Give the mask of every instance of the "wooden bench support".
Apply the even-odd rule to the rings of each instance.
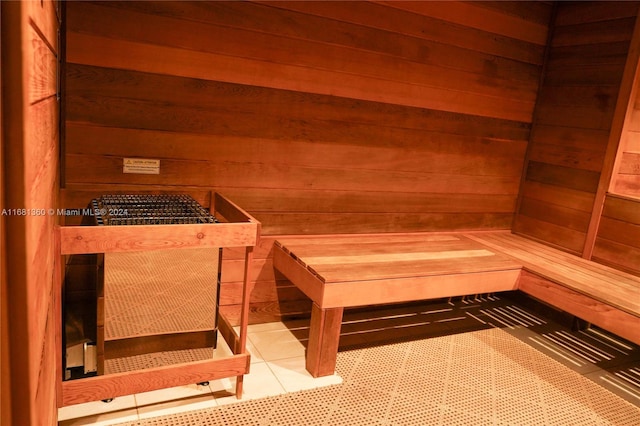
[[[322,309],[314,302],[312,308],[309,339],[308,343],[306,359],[306,368],[313,377],[317,377],[330,375],[334,373],[336,364],[340,333],[343,312],[343,308],[334,308]]]
[[[619,336],[632,342],[640,345],[640,317],[635,316],[585,295],[572,290],[567,287],[526,271],[522,271],[519,283],[519,290],[541,301]]]

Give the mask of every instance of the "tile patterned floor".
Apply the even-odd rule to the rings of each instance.
[[[346,315],[343,323],[337,375],[314,380],[304,369],[304,354],[309,319],[249,326],[248,347],[252,355],[251,373],[245,377],[245,395],[241,402],[233,394],[235,379],[218,380],[206,386],[193,385],[119,398],[110,403],[97,402],[62,408],[59,413],[60,425],[112,424],[143,425],[299,425],[339,425],[510,424],[589,424],[640,425],[640,353],[636,347],[581,331],[573,331],[521,304],[491,296],[431,304],[425,307],[413,306],[385,309],[376,318],[371,312],[355,311]],[[638,374],[638,387],[624,379]]]
[[[285,393],[341,383],[342,379],[337,375],[315,379],[305,370],[304,363],[305,340],[296,337],[300,330],[308,334],[308,320],[299,320],[284,324],[280,322],[252,325],[248,329],[248,349],[251,354],[251,373],[245,376],[243,401],[283,394]],[[211,381],[208,386],[192,385],[173,388],[116,398],[112,402],[106,403],[99,401],[64,407],[59,410],[59,426],[84,425],[109,425],[187,411],[204,409],[239,402],[235,396],[235,378]],[[230,352],[223,339],[219,339],[218,357]]]

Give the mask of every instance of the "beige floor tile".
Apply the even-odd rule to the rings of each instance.
[[[194,384],[169,388],[136,394],[135,396],[136,406],[138,407],[160,403],[176,400],[197,397],[207,396],[213,399],[213,395],[209,386],[205,386]]]
[[[269,330],[260,331],[251,333],[250,338],[253,346],[265,361],[270,361],[300,356],[304,357],[306,341],[308,340],[308,330],[303,329],[290,329],[285,326],[275,327]]]
[[[105,415],[109,413],[124,413],[128,416],[127,411],[132,408],[135,413],[136,402],[133,395],[128,395],[126,396],[118,397],[107,403],[101,401],[97,401],[79,404],[63,407],[58,410],[58,420],[61,421],[71,419],[75,419],[88,416],[92,416]]]
[[[251,399],[262,398],[287,393],[281,384],[266,363],[257,363],[252,365],[250,374],[244,376],[243,393],[242,399],[237,399],[235,393],[235,388],[236,378],[228,378],[216,381],[216,385],[222,385],[223,391],[214,391],[214,395],[219,405],[223,405]]]
[[[158,403],[138,406],[138,412],[140,419],[142,419],[179,413],[216,407],[217,403],[210,391],[209,387],[206,387],[209,392],[200,394]]]
[[[313,389],[319,387],[342,383],[342,378],[336,374],[323,377],[315,378],[306,370],[305,363],[305,358],[301,357],[290,358],[272,361],[267,363],[271,370],[287,392],[293,392],[301,390]]]
[[[251,333],[248,333],[247,338],[247,350],[251,356],[251,364],[262,362],[264,362],[264,360],[260,352],[253,343],[251,339],[252,335]]]
[[[138,412],[134,407],[129,409],[77,418],[72,418],[58,422],[58,426],[82,426],[87,425],[102,426],[106,426],[118,424],[125,422],[131,422],[139,420]]]

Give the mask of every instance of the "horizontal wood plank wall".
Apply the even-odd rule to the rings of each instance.
[[[631,112],[626,121],[618,152],[619,157],[610,187],[610,191],[616,194],[620,194],[635,197],[640,197],[640,90],[637,89],[640,85],[640,75],[636,75],[634,83],[636,87],[635,98],[631,104]]]
[[[10,334],[12,425],[57,425],[57,407],[56,394],[61,378],[60,360],[62,355],[60,346],[61,324],[58,295],[59,277],[57,273],[55,227],[58,218],[48,210],[56,207],[59,188],[59,108],[57,94],[56,66],[58,53],[58,3],[53,1],[26,1],[22,2],[2,2],[3,54],[7,60],[2,69],[4,125],[8,142],[4,152],[6,197],[4,206],[12,212],[6,216],[7,277],[10,284],[7,293],[10,322]]]
[[[617,97],[638,9],[638,2],[559,2],[542,86],[534,119],[525,167],[525,174],[520,192],[520,201],[513,228],[514,232],[534,238],[576,254],[582,253],[603,163]]]
[[[604,208],[598,232],[592,257],[593,260],[640,276],[640,200],[633,198],[616,195],[608,194],[605,200]]]
[[[511,226],[536,97],[551,9],[551,2],[421,2],[156,2],[68,2],[64,177],[66,208],[85,207],[89,195],[118,190],[165,189],[194,193],[203,190],[215,190],[232,199],[262,222],[265,235],[479,229],[507,229]],[[122,174],[122,160],[128,157],[161,159],[160,175]],[[282,300],[271,276],[262,290],[257,288],[253,298],[271,305]],[[262,258],[257,255],[255,268],[267,270],[269,247]],[[238,295],[223,292],[230,302]]]

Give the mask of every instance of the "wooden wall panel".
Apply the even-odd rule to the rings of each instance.
[[[58,218],[48,210],[57,207],[59,160],[59,115],[56,72],[59,18],[56,2],[27,1],[23,2],[2,2],[3,54],[10,66],[3,68],[3,122],[6,139],[12,141],[5,146],[3,193],[5,197],[6,245],[12,249],[6,253],[6,277],[11,283],[7,290],[8,309],[11,320],[9,331],[11,368],[11,411],[13,424],[57,425],[56,390],[61,379],[59,338],[61,330],[58,302],[59,277],[56,273],[56,245],[54,228]]]
[[[537,5],[530,19],[515,6],[489,6],[452,2],[433,8],[408,3],[322,2],[113,2],[107,3],[73,2],[68,7],[66,94],[65,185],[68,190],[127,185],[165,185],[173,187],[201,187],[240,194],[243,206],[262,221],[265,234],[296,233],[401,231],[407,229],[507,228],[513,212],[536,93],[551,5]],[[122,157],[161,158],[161,175],[122,175]]]
[[[621,269],[640,276],[640,203],[638,199],[611,194],[607,194],[593,253],[593,260]]]
[[[227,195],[262,222],[264,235],[422,231],[465,229],[509,229],[513,217],[538,86],[552,3],[498,2],[203,2],[68,2],[67,7],[67,60],[65,77],[64,208],[82,208],[93,196],[112,191],[167,190],[197,194],[208,189]],[[252,301],[252,321],[285,312],[295,315],[309,311],[309,302],[284,279],[273,276],[268,247],[255,260],[256,286]],[[238,305],[238,263],[225,257],[222,302],[232,317]],[[122,160],[129,157],[161,159],[160,175],[122,174]],[[588,164],[592,159],[575,154],[576,159]]]
[[[10,356],[9,346],[10,342],[8,305],[8,286],[6,268],[5,215],[0,215],[0,420],[0,424],[4,426],[12,424],[11,379]],[[5,195],[6,191],[4,179],[4,172],[5,168],[3,155],[5,142],[3,119],[3,90],[2,86],[3,76],[3,64],[2,47],[4,35],[0,33],[0,213],[5,207]],[[0,5],[0,24],[2,21],[2,8]]]
[[[534,117],[518,208],[513,227],[515,232],[537,239],[576,254],[582,254],[604,163],[617,100],[638,10],[638,2],[558,2],[543,80]]]
[[[640,89],[640,74],[637,70],[634,81],[634,88],[635,98],[631,99],[629,107],[630,111],[625,121],[622,135],[618,149],[615,166],[609,189],[612,193],[617,194],[634,197],[640,197]]]

